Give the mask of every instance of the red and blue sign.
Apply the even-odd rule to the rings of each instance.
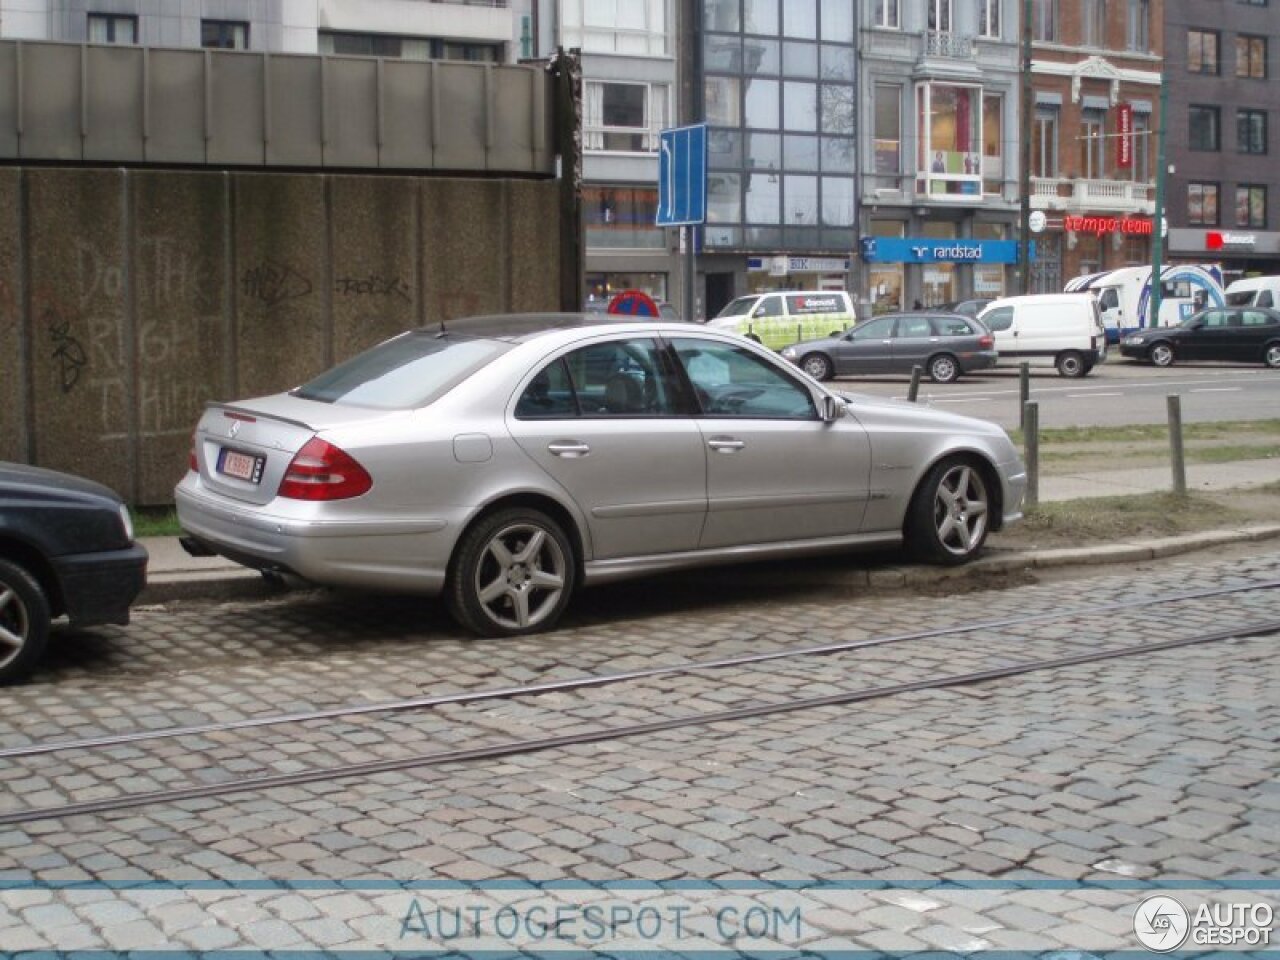
[[[658,318],[660,314],[658,305],[648,294],[638,290],[626,290],[617,294],[611,299],[607,308],[607,313],[613,315],[625,315]]]

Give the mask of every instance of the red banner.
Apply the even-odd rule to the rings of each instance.
[[[1132,106],[1128,103],[1121,103],[1116,106],[1116,128],[1117,138],[1116,167],[1122,169],[1130,169],[1133,165],[1133,135]]]

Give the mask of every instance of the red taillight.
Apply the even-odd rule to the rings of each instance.
[[[365,469],[343,450],[317,437],[313,437],[297,453],[290,464],[281,483],[278,493],[281,497],[311,501],[323,501],[358,497],[372,488],[372,479]]]
[[[189,452],[188,469],[192,472],[198,472],[199,469],[196,450],[197,434],[193,434],[192,440]]]
[[[991,349],[994,345],[994,336],[987,334],[989,335],[982,335],[979,340],[979,346],[984,349]]]

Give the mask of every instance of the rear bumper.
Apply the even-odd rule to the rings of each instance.
[[[958,354],[958,358],[964,373],[993,368],[997,365],[998,355],[995,350],[986,350]]]
[[[254,569],[287,573],[318,584],[431,594],[442,590],[456,530],[461,529],[460,518],[414,518],[329,521],[272,515],[261,507],[240,507],[203,493],[188,478],[174,491],[178,518],[185,535],[198,546]]]
[[[146,585],[147,552],[142,546],[135,544],[123,550],[88,553],[58,557],[51,560],[59,580],[66,614],[74,626],[89,626],[97,624],[128,624],[130,606]]]

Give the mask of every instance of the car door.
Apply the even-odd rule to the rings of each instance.
[[[814,392],[785,365],[748,347],[711,339],[684,337],[671,339],[673,349],[694,390],[698,404],[697,422],[706,449],[707,513],[700,542],[701,548],[722,548],[770,542],[856,534],[860,529],[869,490],[870,450],[865,431],[851,416],[824,423],[819,417]]]
[[[935,334],[929,316],[900,316],[897,321],[892,339],[892,360],[890,368],[895,371],[910,371],[914,365],[924,366],[927,360],[938,346],[940,340]]]
[[[1242,323],[1237,332],[1238,347],[1232,359],[1241,362],[1256,363],[1260,361],[1265,362],[1264,355],[1266,345],[1274,341],[1280,334],[1280,318],[1272,311],[1255,309],[1240,310]]]
[[[1198,314],[1189,324],[1175,349],[1181,360],[1230,360],[1232,341],[1230,326],[1233,316],[1239,326],[1239,309],[1210,309]]]
[[[590,529],[592,560],[649,555],[695,549],[698,543],[706,505],[706,459],[702,434],[690,414],[689,400],[669,358],[654,338],[616,337],[569,350],[544,364],[523,386],[508,417],[508,428],[519,446],[558,483],[578,505]]]
[[[895,317],[887,316],[874,319],[855,327],[839,338],[832,352],[836,375],[871,374],[889,372],[893,357],[893,334]]]

